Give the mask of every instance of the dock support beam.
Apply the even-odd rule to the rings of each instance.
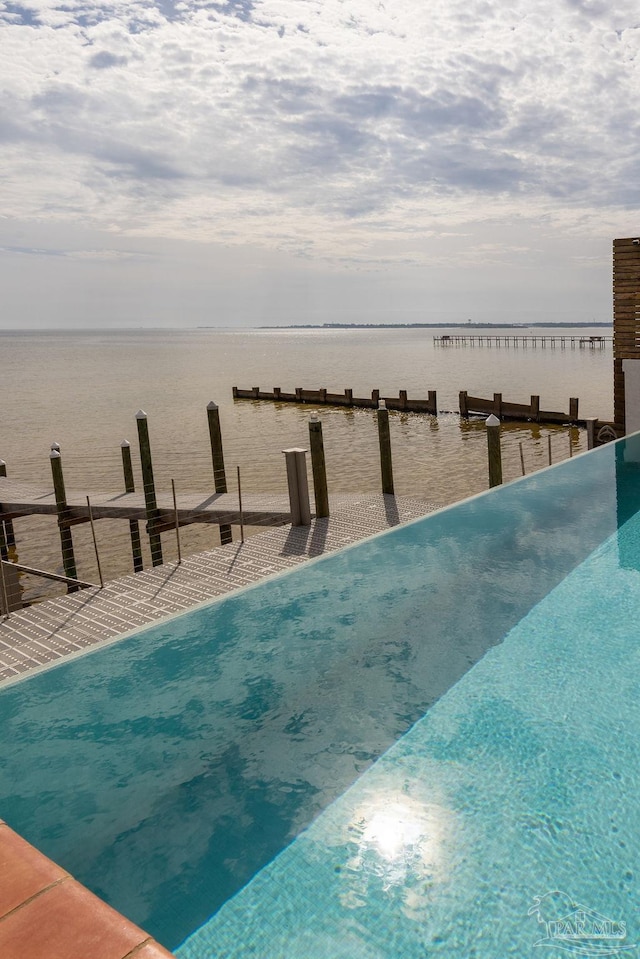
[[[50,458],[54,488],[62,553],[63,565],[66,577],[73,580],[77,579],[77,575],[71,530],[65,521],[69,518],[61,458],[59,448],[53,448],[50,453]],[[74,584],[69,584],[67,589],[69,593],[77,591],[79,587]]]
[[[282,451],[285,456],[292,526],[309,526],[311,522],[311,515],[306,464],[306,450],[301,448],[290,448]]]
[[[380,453],[382,488],[383,494],[394,494],[394,488],[391,447],[389,417],[389,413],[384,400],[380,400],[377,412],[377,418],[379,439]]]
[[[207,412],[214,479],[214,485],[216,493],[227,493],[227,487],[219,413],[219,408],[212,400],[207,406]],[[232,532],[230,524],[220,525],[220,539],[222,546],[232,542]]]
[[[486,419],[488,454],[489,486],[494,487],[502,484],[502,468],[500,438],[500,420],[493,414]]]
[[[130,518],[129,523],[132,554],[134,572],[139,572],[143,570],[143,562],[141,540],[138,521]],[[130,493],[135,492],[135,486],[131,455],[130,443],[125,439],[121,444],[121,448],[123,467],[125,488],[125,492]]]
[[[12,519],[4,520],[4,530],[6,541],[6,547],[15,547],[16,542]],[[7,475],[6,463],[2,460],[0,460],[0,477],[6,477]]]
[[[149,536],[152,564],[155,567],[163,564],[163,558],[160,534],[155,531],[158,516],[158,512],[148,429],[147,415],[142,409],[136,413],[136,420],[139,440],[140,454],[147,521],[147,528]]]
[[[325,458],[322,428],[322,424],[316,415],[312,413],[309,423],[309,430],[315,505],[316,518],[329,517],[329,506]]]

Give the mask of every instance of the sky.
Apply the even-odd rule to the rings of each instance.
[[[640,235],[640,8],[635,0],[384,0],[0,0],[0,329],[237,326],[324,322],[611,321],[611,250],[613,238]]]

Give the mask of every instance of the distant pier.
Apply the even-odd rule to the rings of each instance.
[[[604,349],[607,345],[613,343],[613,336],[585,336],[537,334],[518,335],[508,334],[495,335],[475,334],[445,334],[433,337],[434,345],[443,347],[452,346],[490,347],[537,348],[565,348]]]

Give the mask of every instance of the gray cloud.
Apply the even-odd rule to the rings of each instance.
[[[104,50],[96,53],[89,60],[89,65],[95,69],[106,69],[117,66],[123,66],[127,64],[128,58],[124,56],[118,56],[111,53],[108,51]]]
[[[546,215],[556,230],[625,229],[638,200],[638,164],[634,155],[640,123],[637,99],[640,41],[635,2],[621,0],[612,10],[596,0],[543,0],[535,7],[522,0],[434,0],[427,6],[399,0],[388,7],[352,0],[349,5],[293,0],[25,0],[4,4],[0,17],[6,41],[0,66],[0,147],[5,178],[0,209],[20,221],[65,224],[81,220],[96,229],[152,238],[254,246],[342,264],[420,264],[428,255],[426,238],[484,230],[485,223],[538,222]]]

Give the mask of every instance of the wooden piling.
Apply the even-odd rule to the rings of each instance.
[[[219,412],[216,402],[212,401],[207,406],[207,412],[214,479],[214,485],[216,493],[227,493],[227,486]],[[220,539],[222,546],[232,542],[232,532],[230,524],[220,525]]]
[[[291,521],[292,526],[309,526],[311,522],[311,516],[306,466],[306,450],[301,448],[290,448],[284,450],[287,474]]]
[[[502,467],[500,437],[500,420],[493,414],[486,419],[488,458],[489,480],[489,487],[494,487],[502,484]]]
[[[576,421],[578,418],[578,413],[579,399],[576,397],[571,397],[569,400],[569,417],[571,421]]]
[[[310,447],[314,490],[315,508],[316,518],[329,517],[329,507],[325,457],[323,440],[322,423],[315,414],[310,417],[309,424]]]
[[[8,561],[8,551],[6,537],[5,527],[6,521],[0,520],[0,560]]]
[[[385,402],[381,400],[378,407],[377,414],[380,454],[382,489],[383,494],[394,494],[394,488],[389,420],[389,411],[387,410]]]
[[[98,573],[100,584],[100,588],[104,588],[104,582],[100,560],[94,521],[90,499],[90,498],[87,494],[86,500],[94,548]]]
[[[459,392],[459,406],[460,416],[464,418],[468,418],[468,413],[467,398],[468,394],[466,390]]]
[[[172,477],[171,481],[174,516],[176,539],[178,561],[178,565],[181,565],[182,561],[180,537],[179,527],[180,528],[177,504],[175,485],[174,479]]]
[[[129,524],[133,564],[134,572],[139,572],[143,570],[143,558],[139,524],[137,520],[130,519]],[[121,447],[125,489],[127,493],[135,492],[135,486],[131,455],[130,444],[127,440],[123,440]]]
[[[15,547],[16,543],[15,534],[12,519],[8,519],[4,521],[4,528],[5,542],[7,547]],[[6,477],[7,475],[6,461],[0,460],[0,477]]]
[[[530,415],[532,420],[539,423],[540,415],[540,395],[531,395],[530,400]]]
[[[61,455],[58,449],[51,449],[50,458],[58,519],[58,523],[61,546],[63,565],[66,577],[73,580],[77,579],[77,575],[71,530],[67,523],[69,516],[66,499],[66,494],[62,468]],[[69,593],[77,591],[79,585],[70,583],[66,589]]]
[[[163,564],[163,557],[160,533],[154,531],[158,518],[158,512],[150,446],[147,417],[143,410],[139,410],[136,414],[136,419],[139,442],[144,494],[147,519],[147,529],[149,536],[152,564],[155,567]]]

